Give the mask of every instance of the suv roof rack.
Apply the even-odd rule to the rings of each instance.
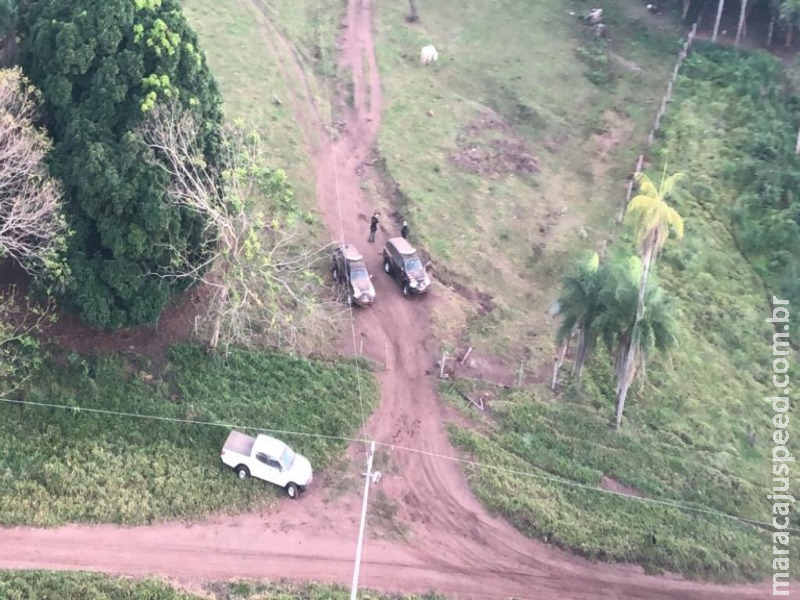
[[[400,254],[404,255],[408,255],[415,254],[416,250],[412,247],[406,239],[401,237],[396,237],[388,240],[388,243],[392,244]]]
[[[355,246],[349,244],[345,244],[341,247],[344,258],[349,261],[360,261],[364,259]]]

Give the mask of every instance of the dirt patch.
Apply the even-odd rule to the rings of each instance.
[[[615,152],[618,147],[630,139],[634,130],[633,123],[623,115],[614,111],[606,111],[603,115],[600,130],[592,134],[587,143],[588,149],[594,157],[591,167],[591,174],[595,182],[603,181],[609,171],[615,164],[616,156]]]
[[[195,316],[204,314],[206,302],[210,292],[204,286],[191,289],[172,299],[156,323],[116,330],[102,330],[83,323],[77,314],[59,308],[54,313],[55,319],[51,322],[47,320],[43,321],[39,336],[40,341],[55,345],[69,352],[87,355],[121,352],[129,352],[143,355],[157,363],[163,360],[168,348],[176,343],[190,341],[194,336]],[[0,293],[15,293],[19,298],[27,294],[30,286],[30,276],[13,262],[5,261],[0,267]],[[39,306],[45,306],[40,300]]]
[[[621,483],[607,476],[603,476],[599,486],[603,489],[610,491],[629,496],[644,497],[640,492]]]
[[[529,175],[539,171],[538,161],[531,153],[526,144],[500,116],[490,109],[484,108],[475,120],[463,129],[457,140],[457,149],[451,155],[452,162],[461,170],[485,177],[496,178],[510,174]]]

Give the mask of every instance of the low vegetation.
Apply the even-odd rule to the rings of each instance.
[[[315,584],[263,583],[238,582],[207,584],[202,590],[194,591],[179,590],[162,580],[154,578],[141,579],[116,578],[84,573],[64,573],[41,571],[2,571],[0,575],[0,596],[6,600],[61,600],[65,598],[91,598],[95,600],[226,600],[342,600],[349,598],[349,590],[341,587]],[[359,590],[359,597],[363,600],[441,600],[440,596],[428,594],[422,596],[382,594],[366,590]]]
[[[798,121],[780,63],[766,55],[749,55],[698,44],[687,62],[655,156],[668,157],[670,169],[692,174],[684,183],[687,192],[675,205],[685,221],[685,238],[668,244],[658,264],[659,280],[676,302],[676,346],[667,357],[650,360],[646,379],[632,382],[624,428],[616,434],[607,426],[616,395],[613,362],[601,345],[586,367],[581,385],[567,377],[562,395],[554,402],[543,402],[551,394],[546,390],[503,392],[491,406],[495,420],[486,422],[486,436],[455,427],[451,430],[454,443],[483,462],[643,497],[684,503],[760,522],[772,522],[766,495],[770,493],[771,406],[762,399],[771,394],[772,332],[765,292],[791,294],[784,285],[793,282],[782,269],[791,267],[793,259],[752,231],[769,223],[772,232],[793,249],[796,225],[790,217],[796,193],[794,143]],[[468,475],[479,497],[525,532],[595,559],[640,563],[650,570],[673,570],[689,576],[725,580],[758,579],[769,574],[772,564],[763,554],[770,531],[722,517],[691,512],[482,467],[469,467]],[[613,247],[631,247],[635,237],[627,230]],[[800,527],[800,518],[791,515],[792,526]],[[795,482],[790,490],[796,497],[800,491]]]
[[[223,510],[242,511],[272,504],[280,492],[257,480],[239,481],[219,462],[219,452],[230,428],[90,413],[80,409],[93,408],[127,413],[255,427],[260,428],[347,437],[358,431],[361,415],[355,365],[347,362],[332,364],[278,354],[234,351],[223,362],[190,345],[172,348],[167,363],[153,376],[154,369],[142,359],[105,356],[91,360],[72,355],[64,365],[45,365],[22,396],[25,401],[59,404],[75,408],[68,410],[7,403],[0,404],[0,523],[50,526],[68,522],[107,522],[137,524],[167,519],[197,517]],[[324,469],[346,446],[346,440],[282,434],[275,434],[307,456],[316,470]],[[375,404],[376,388],[366,369],[361,367],[361,387],[366,411]]]

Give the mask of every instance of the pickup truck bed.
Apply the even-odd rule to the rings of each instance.
[[[223,446],[223,450],[243,455],[249,457],[256,439],[236,431],[231,431]]]

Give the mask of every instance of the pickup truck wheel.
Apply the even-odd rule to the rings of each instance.
[[[250,475],[249,469],[245,466],[241,465],[236,468],[236,473],[238,478],[241,480],[247,479]]]
[[[289,483],[286,487],[285,489],[288,496],[292,499],[296,499],[298,496],[298,487],[297,485],[293,483]]]

